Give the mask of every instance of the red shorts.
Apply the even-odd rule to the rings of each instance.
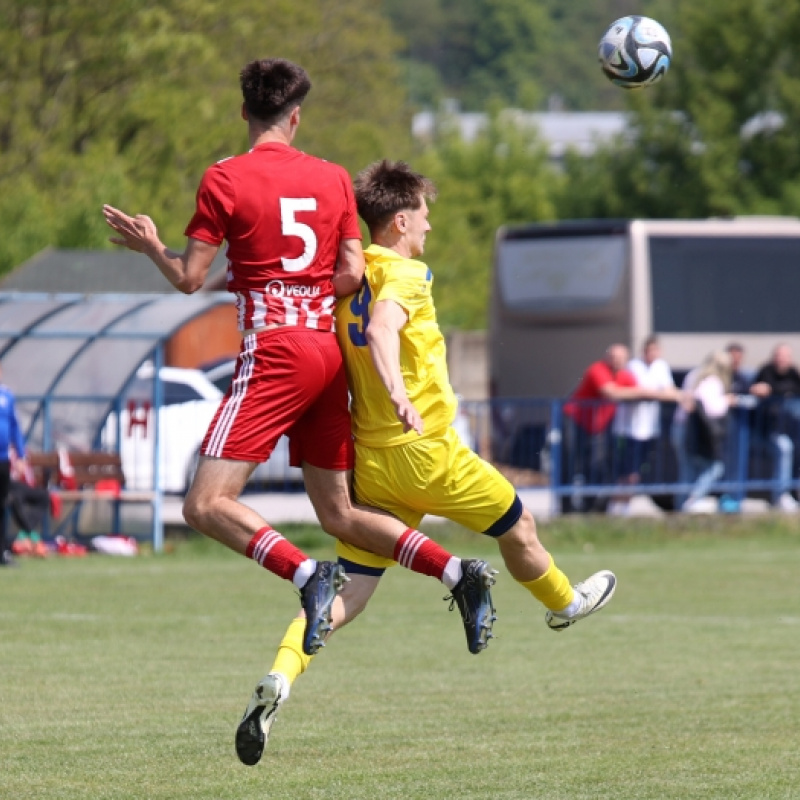
[[[203,455],[242,461],[262,462],[268,459],[280,437],[286,433],[290,441],[290,458],[292,466],[299,466],[304,461],[315,467],[334,470],[353,469],[353,445],[345,369],[335,334],[293,327],[273,329],[244,337],[237,362],[234,378],[213,419],[203,442],[201,451]]]

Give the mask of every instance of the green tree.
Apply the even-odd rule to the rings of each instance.
[[[546,96],[561,101],[567,110],[621,110],[625,104],[622,94],[602,73],[598,64],[598,43],[603,33],[613,21],[630,14],[647,14],[648,3],[641,0],[602,0],[590,3],[572,3],[561,0],[543,0],[550,22],[550,35],[545,39],[538,61],[539,78]]]
[[[0,229],[0,273],[48,245],[105,247],[107,233],[99,208],[104,201],[152,214],[167,240],[180,244],[202,170],[215,160],[247,149],[246,129],[240,118],[239,70],[249,59],[279,55],[297,60],[307,68],[315,84],[306,106],[297,146],[355,170],[386,152],[406,153],[410,147],[408,107],[395,53],[400,44],[387,23],[368,0],[311,0],[302,4],[286,0],[164,0],[158,5],[125,0],[110,4],[99,0],[0,0]]]
[[[546,149],[535,129],[525,129],[511,122],[506,115],[495,114],[484,131],[472,142],[464,142],[456,132],[446,132],[434,146],[416,160],[415,166],[434,180],[438,188],[438,201],[432,205],[430,218],[433,229],[427,240],[425,259],[435,274],[434,290],[440,322],[445,327],[476,329],[485,328],[493,244],[497,230],[501,225],[551,219],[556,215],[550,194],[561,179],[549,162]]]
[[[800,28],[800,2],[796,0],[711,0],[702,4],[682,0],[662,4],[658,17],[672,34],[674,53],[673,66],[660,85],[626,95],[632,122],[628,135],[588,160],[570,159],[567,164],[568,181],[557,203],[562,216],[597,216],[692,217],[760,213],[797,214],[800,209],[800,151],[794,131],[800,119],[800,71],[794,53]]]
[[[531,109],[539,105],[543,99],[539,78],[541,53],[551,32],[550,21],[540,0],[382,0],[385,12],[394,22],[396,30],[406,37],[406,54],[412,63],[431,65],[440,77],[443,91],[461,101],[466,109],[482,110],[490,99],[496,99],[508,105]]]
[[[382,6],[398,33],[405,37],[404,55],[410,64],[408,76],[424,74],[425,86],[410,85],[411,98],[416,104],[436,107],[444,96],[457,98],[468,110],[483,110],[489,98],[496,98],[509,105],[530,109],[561,105],[570,110],[619,109],[625,107],[621,95],[603,76],[597,65],[597,45],[602,32],[616,19],[627,14],[644,14],[653,4],[644,0],[598,0],[592,3],[566,3],[562,0],[382,0]]]

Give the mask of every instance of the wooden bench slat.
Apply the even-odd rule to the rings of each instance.
[[[117,481],[123,488],[125,480],[120,457],[117,453],[97,452],[72,452],[68,454],[70,463],[73,469],[75,482],[79,488],[71,491],[78,492],[94,487],[99,481]],[[38,485],[46,485],[57,482],[59,471],[59,457],[57,452],[30,452],[27,456],[27,460],[32,469]]]
[[[137,490],[135,491],[122,491],[118,494],[113,492],[105,491],[98,491],[94,489],[73,490],[57,489],[51,489],[52,492],[58,496],[64,501],[71,502],[76,502],[88,500],[103,500],[138,503],[148,503],[152,502],[157,493]]]

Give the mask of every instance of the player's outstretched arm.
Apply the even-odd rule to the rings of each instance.
[[[408,398],[400,367],[400,331],[408,319],[406,311],[397,303],[391,300],[381,300],[375,304],[372,316],[366,330],[366,336],[371,355],[377,371],[388,392],[398,418],[406,432],[413,429],[419,434],[423,434],[423,422],[419,413]]]
[[[183,253],[179,253],[166,247],[160,239],[157,229],[151,218],[145,215],[131,216],[109,205],[103,205],[103,212],[106,222],[118,235],[108,238],[111,242],[148,256],[156,265],[165,277],[175,288],[184,293],[190,294],[201,288],[213,260],[219,247],[190,237]]]
[[[332,281],[336,298],[348,296],[356,292],[360,289],[365,272],[365,262],[361,240],[355,239],[345,239],[340,243],[337,262]]]

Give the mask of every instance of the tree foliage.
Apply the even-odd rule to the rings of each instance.
[[[663,4],[660,17],[672,34],[675,53],[672,69],[659,86],[629,95],[629,107],[632,114],[631,134],[587,160],[572,158],[567,167],[569,190],[558,201],[559,213],[565,216],[702,217],[713,215],[757,214],[799,214],[800,152],[795,133],[800,107],[800,69],[794,55],[800,23],[800,2],[769,0],[717,0],[700,4],[684,0]]]
[[[301,4],[286,0],[164,0],[157,5],[128,0],[109,3],[98,0],[0,0],[0,229],[0,273],[48,245],[102,247],[108,235],[99,210],[104,201],[152,214],[168,241],[180,242],[201,173],[213,161],[247,148],[246,128],[240,117],[239,69],[250,59],[278,55],[297,60],[307,68],[315,85],[306,104],[297,146],[355,169],[385,153],[409,150],[409,118],[397,62],[393,57],[399,41],[369,0],[310,0]]]
[[[251,0],[163,0],[158,5],[134,0],[0,0],[0,274],[47,246],[108,247],[100,206],[104,201],[152,214],[167,241],[180,245],[202,171],[213,161],[247,148],[246,129],[239,116],[238,70],[252,58],[281,55],[301,62],[315,83],[305,107],[297,147],[343,164],[353,173],[376,158],[406,158],[437,182],[441,194],[431,213],[433,228],[426,255],[436,276],[437,302],[445,326],[478,327],[484,325],[492,246],[500,224],[572,217],[697,217],[744,213],[800,214],[800,63],[794,55],[800,36],[800,0],[599,0],[590,4],[545,0]],[[596,62],[597,40],[609,23],[628,12],[654,16],[671,32],[675,54],[672,69],[658,86],[637,92],[620,91],[602,76]],[[568,110],[627,109],[631,122],[626,134],[589,157],[569,154],[559,170],[550,163],[537,133],[518,129],[499,108],[543,108],[560,98]],[[462,142],[453,131],[424,146],[410,142],[410,113],[422,105],[437,105],[444,97],[456,97],[465,108],[491,112],[492,123],[476,141]]]
[[[642,13],[643,0],[598,0],[592,3],[566,3],[562,0],[382,0],[382,5],[398,32],[405,35],[404,55],[409,64],[408,76],[423,76],[423,85],[411,85],[411,98],[418,104],[436,107],[443,97],[454,98],[467,110],[483,110],[489,100],[531,110],[561,104],[571,110],[624,107],[622,97],[597,69],[597,45],[601,35],[612,21],[626,14]]]
[[[436,277],[435,287],[437,308],[441,322],[445,327],[482,328],[485,324],[492,250],[497,229],[503,224],[553,219],[556,213],[551,194],[560,177],[548,161],[546,149],[535,130],[525,130],[510,122],[504,114],[496,114],[475,141],[466,143],[453,131],[445,132],[438,144],[417,160],[416,166],[435,181],[438,188],[438,199],[431,209],[430,219],[433,230],[427,238],[425,260],[431,265]]]

